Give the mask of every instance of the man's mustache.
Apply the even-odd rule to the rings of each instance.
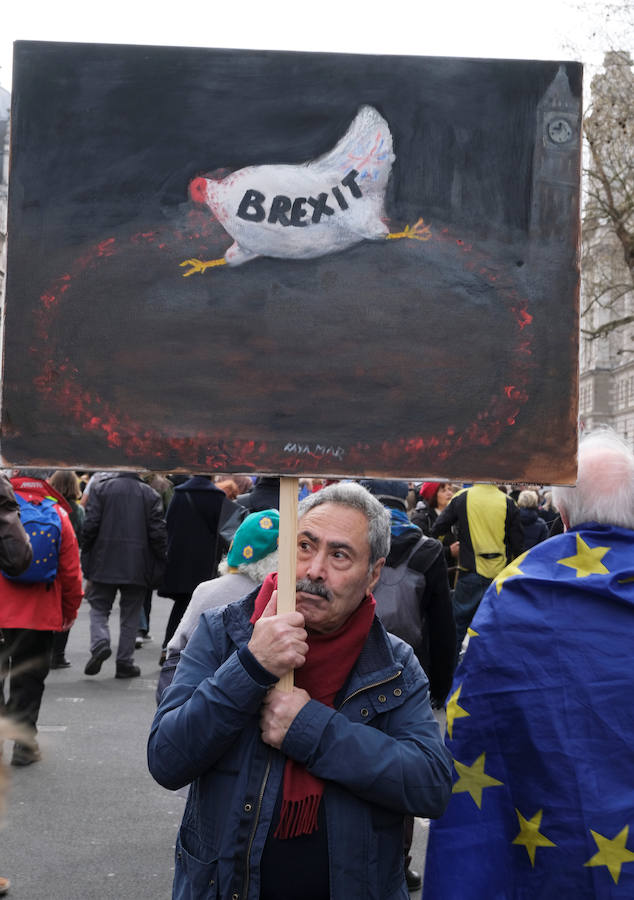
[[[306,593],[318,596],[330,601],[332,600],[331,592],[321,583],[312,581],[308,579],[299,579],[296,584],[296,591],[299,592]]]

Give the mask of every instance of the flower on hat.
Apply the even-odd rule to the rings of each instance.
[[[248,545],[244,547],[243,552],[243,557],[246,559],[251,559],[253,556],[253,548],[249,545]]]
[[[270,530],[273,526],[273,521],[267,516],[261,518],[259,523],[260,527],[266,530]]]

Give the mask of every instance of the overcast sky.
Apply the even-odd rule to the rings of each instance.
[[[387,3],[370,0],[364,4],[345,3],[340,0],[314,0],[313,4],[287,0],[242,0],[238,3],[215,3],[211,0],[156,0],[112,0],[101,6],[77,0],[8,0],[0,16],[0,85],[11,89],[12,43],[19,39],[246,48],[539,59],[580,59],[586,62],[596,42],[590,37],[596,25],[606,20],[604,0],[448,0],[435,4],[414,0]]]

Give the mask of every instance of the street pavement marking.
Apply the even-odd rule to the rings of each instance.
[[[153,679],[138,678],[130,681],[128,688],[130,690],[147,690],[156,691],[157,681]]]

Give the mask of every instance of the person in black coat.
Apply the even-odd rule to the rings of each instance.
[[[435,539],[424,536],[419,526],[410,523],[406,512],[407,482],[398,480],[364,479],[360,483],[391,512],[391,540],[390,551],[373,592],[376,602],[376,613],[387,629],[411,645],[428,678],[432,706],[442,708],[451,687],[455,663],[456,632],[448,581],[447,568],[441,543]],[[407,887],[411,891],[420,889],[422,881],[421,875],[410,867],[414,820],[414,816],[406,816],[404,822],[404,864]],[[438,485],[428,495],[435,500],[438,491]]]
[[[438,517],[448,505],[453,495],[453,489],[450,482],[423,482],[419,492],[420,499],[410,516],[412,523],[421,529],[424,535],[430,536],[435,522]],[[443,551],[446,563],[449,581],[452,586],[455,581],[455,577],[459,547],[456,537],[452,530],[442,538]]]
[[[528,550],[548,537],[548,527],[544,520],[539,516],[538,509],[538,496],[536,492],[529,490],[521,491],[518,498],[518,503],[522,525],[524,533],[524,539],[523,552]]]
[[[85,596],[90,606],[91,656],[84,670],[86,675],[96,675],[111,654],[108,620],[118,589],[120,593],[120,629],[116,668],[116,678],[129,678],[140,676],[140,668],[133,663],[139,616],[147,587],[157,584],[162,576],[167,544],[167,534],[161,499],[158,493],[142,481],[138,474],[131,472],[120,472],[116,474],[107,473],[103,478],[91,482],[82,534],[81,565],[87,582]]]
[[[253,489],[249,493],[241,494],[236,498],[237,502],[247,509],[249,513],[262,511],[266,509],[279,509],[280,481],[279,477],[262,476],[258,478]]]
[[[164,651],[180,622],[195,589],[202,582],[217,577],[217,552],[219,529],[223,507],[226,497],[225,493],[212,483],[211,476],[195,475],[176,487],[167,511],[168,550],[165,576],[159,592],[160,596],[171,598],[174,602],[167,625],[162,647]]]

